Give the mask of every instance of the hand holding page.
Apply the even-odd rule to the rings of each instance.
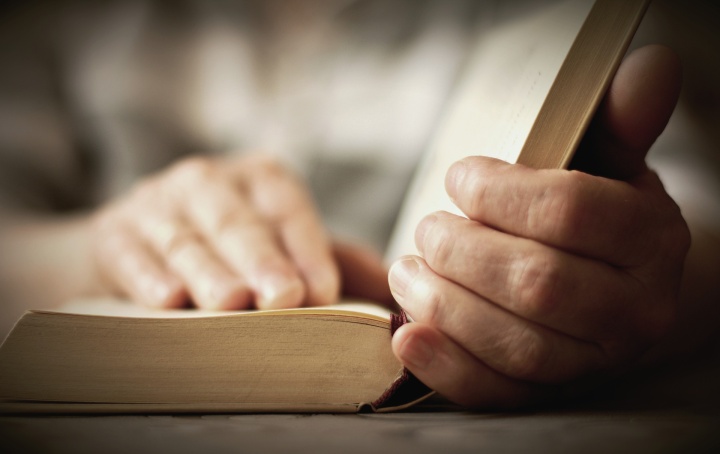
[[[434,211],[442,210],[461,214],[445,194],[445,175],[451,164],[467,156],[481,155],[538,168],[559,168],[567,166],[623,57],[649,3],[645,0],[584,0],[580,1],[562,1],[525,18],[481,29],[475,50],[468,61],[466,70],[449,104],[446,116],[428,150],[412,184],[401,212],[386,257],[391,260],[414,251],[414,230],[424,216]]]

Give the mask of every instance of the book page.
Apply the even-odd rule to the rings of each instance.
[[[417,225],[425,215],[440,210],[461,214],[448,198],[444,186],[445,174],[452,163],[469,155],[483,155],[511,162],[516,161],[535,120],[571,46],[594,2],[590,0],[566,0],[538,10],[528,16],[482,28],[477,38],[475,48],[450,102],[445,117],[427,151],[410,188],[386,254],[386,260],[391,261],[402,255],[415,253],[414,232]],[[499,17],[503,14],[502,8],[511,8],[510,1],[500,6]]]
[[[55,311],[33,311],[46,313],[53,312],[82,315],[139,318],[194,318],[221,317],[237,315],[253,316],[281,315],[302,313],[306,314],[362,316],[384,321],[388,321],[392,312],[388,309],[369,302],[354,300],[349,300],[340,304],[322,307],[310,307],[289,309],[267,310],[219,311],[200,309],[155,309],[142,306],[125,300],[110,298],[97,298],[95,299],[84,299],[71,301]]]

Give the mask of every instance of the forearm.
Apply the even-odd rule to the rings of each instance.
[[[14,322],[26,309],[53,308],[70,298],[98,290],[98,285],[94,270],[91,264],[88,241],[89,217],[85,215],[65,216],[35,216],[4,212],[0,232],[0,334],[6,334]]]

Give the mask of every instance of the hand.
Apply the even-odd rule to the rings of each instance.
[[[170,169],[139,184],[129,195],[105,208],[95,217],[93,249],[98,270],[113,289],[149,306],[167,308],[184,306],[189,301],[197,307],[213,309],[286,308],[306,305],[324,305],[336,302],[340,286],[340,276],[330,239],[324,229],[307,190],[299,180],[276,162],[258,155],[230,160],[192,158],[174,165]]]
[[[673,324],[683,263],[689,244],[689,233],[679,210],[658,179],[644,164],[645,153],[665,126],[677,99],[680,75],[678,60],[669,50],[655,46],[635,51],[622,65],[579,153],[586,160],[576,163],[580,168],[620,179],[563,170],[536,170],[487,158],[469,157],[450,167],[445,184],[449,195],[469,219],[445,213],[434,213],[419,223],[415,240],[422,257],[403,257],[391,267],[390,285],[397,302],[417,321],[399,328],[392,341],[395,354],[420,380],[455,402],[475,407],[511,407],[550,398],[588,382],[625,370],[666,333]]]

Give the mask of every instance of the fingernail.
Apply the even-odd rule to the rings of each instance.
[[[389,285],[392,293],[397,302],[401,305],[408,287],[408,286],[419,272],[419,266],[415,259],[411,257],[407,257],[395,262],[392,266],[389,272]]]
[[[455,202],[457,195],[459,186],[461,185],[467,171],[467,166],[463,160],[453,163],[446,174],[445,183],[445,188],[448,195],[453,202]]]
[[[404,363],[414,369],[425,369],[433,361],[434,355],[434,351],[430,345],[422,337],[415,335],[411,335],[405,342],[401,348],[400,354]]]
[[[298,278],[289,278],[285,276],[271,275],[261,281],[258,298],[256,302],[258,309],[278,309],[299,307],[302,303],[305,295],[305,287],[302,281]]]
[[[437,221],[438,219],[437,215],[431,214],[423,218],[416,228],[415,235],[415,241],[416,247],[422,254],[424,251],[424,246],[425,238],[426,234]]]

